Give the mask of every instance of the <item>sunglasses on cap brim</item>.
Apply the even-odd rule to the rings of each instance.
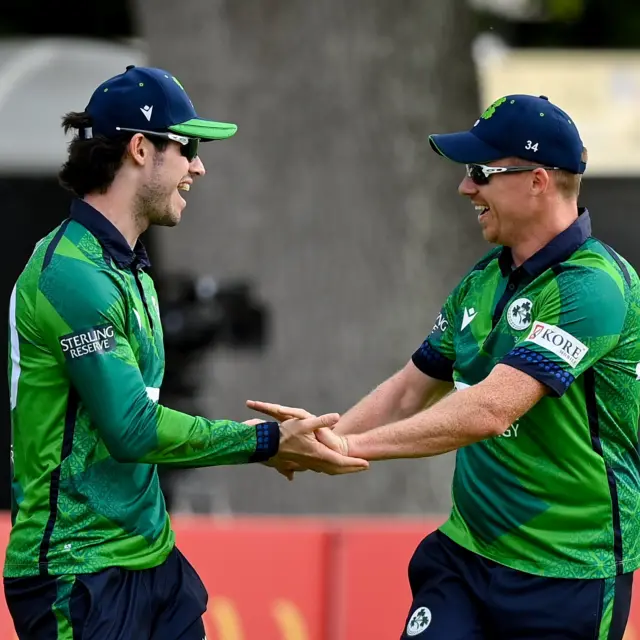
[[[182,155],[190,162],[194,160],[198,156],[199,142],[200,142],[199,138],[194,138],[183,136],[169,132],[158,132],[139,129],[135,129],[120,127],[116,127],[117,131],[121,131],[141,134],[147,137],[155,137],[170,140],[177,142],[181,145],[180,150]]]
[[[557,170],[561,168],[557,167],[536,165],[526,166],[491,166],[475,164],[466,164],[466,171],[467,175],[475,184],[480,186],[488,184],[492,176],[498,174],[511,173],[515,173],[531,171],[541,168],[547,170]]]

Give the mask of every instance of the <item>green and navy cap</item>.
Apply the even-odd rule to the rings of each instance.
[[[431,148],[439,154],[458,163],[469,164],[482,164],[510,157],[516,157],[538,164],[556,167],[575,174],[583,174],[586,169],[586,163],[582,161],[583,144],[575,122],[567,113],[549,101],[547,96],[511,95],[499,99],[485,111],[470,130],[465,132],[430,135]]]
[[[161,69],[129,65],[124,72],[105,81],[94,92],[85,110],[92,119],[91,135],[101,135],[109,138],[119,135],[118,128],[164,132],[170,131],[185,136],[207,140],[225,139],[235,135],[238,125],[204,119],[198,116],[192,103],[181,83],[169,72]]]

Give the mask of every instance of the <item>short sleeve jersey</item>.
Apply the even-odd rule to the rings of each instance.
[[[640,564],[640,458],[638,452],[638,426],[640,397],[640,283],[634,269],[612,249],[592,236],[589,213],[582,209],[576,221],[517,269],[513,267],[509,248],[496,247],[467,274],[445,302],[430,334],[412,358],[417,367],[434,378],[453,381],[457,390],[481,382],[499,362],[521,370],[547,386],[550,392],[500,436],[481,441],[458,450],[452,490],[452,514],[441,530],[461,546],[509,567],[539,575],[580,578],[604,578],[635,570]]]

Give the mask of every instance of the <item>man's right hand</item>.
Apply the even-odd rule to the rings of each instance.
[[[332,475],[351,473],[368,469],[369,464],[366,460],[345,456],[322,443],[316,438],[316,431],[325,428],[331,428],[339,419],[339,414],[326,414],[318,417],[292,418],[280,423],[280,442],[278,454],[269,460],[268,464],[276,466],[286,463],[294,463],[304,468]]]
[[[280,404],[261,401],[247,400],[246,406],[255,411],[266,414],[279,422],[283,422],[291,418],[306,418],[315,417],[314,415],[302,408],[285,406]]]

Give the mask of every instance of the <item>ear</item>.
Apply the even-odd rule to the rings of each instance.
[[[140,166],[145,165],[150,153],[148,142],[142,134],[135,134],[131,139],[127,147],[130,156],[134,163]]]
[[[532,195],[538,196],[544,194],[548,190],[551,179],[547,170],[543,168],[537,168],[531,172],[531,187]]]

